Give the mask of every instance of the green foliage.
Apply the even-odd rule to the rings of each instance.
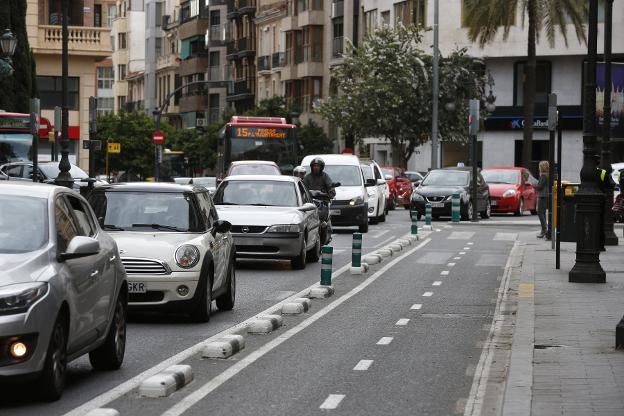
[[[432,58],[418,48],[422,38],[418,28],[413,26],[400,28],[383,28],[367,36],[359,47],[347,50],[343,64],[335,68],[333,75],[336,80],[339,93],[323,104],[320,110],[323,117],[341,127],[346,134],[354,134],[357,139],[365,137],[386,137],[394,149],[393,154],[399,157],[393,162],[404,166],[417,147],[429,140],[431,125],[431,99]],[[473,70],[472,59],[465,54],[465,50],[459,50],[440,60],[440,104],[440,135],[444,140],[459,141],[467,139],[466,125],[469,98],[483,98],[483,77]],[[445,112],[444,106],[447,101],[455,103],[455,111]]]
[[[25,113],[29,113],[29,99],[38,96],[36,86],[35,61],[29,46],[25,20],[27,4],[26,0],[3,0],[0,9],[0,34],[4,33],[4,29],[10,29],[17,38],[18,42],[14,55],[12,59],[14,71],[13,75],[0,80],[0,108],[5,110]]]
[[[314,121],[310,120],[308,124],[300,126],[298,130],[298,136],[303,155],[333,153],[333,142],[325,133],[322,127],[315,123]]]
[[[194,171],[214,168],[216,161],[218,137],[219,130],[222,128],[222,124],[212,124],[207,127],[203,133],[198,133],[195,129],[176,130],[169,126],[170,133],[165,133],[172,138],[167,143],[167,147],[173,150],[180,150],[184,152],[185,156],[188,160],[189,167]]]

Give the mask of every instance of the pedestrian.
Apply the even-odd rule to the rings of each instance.
[[[541,229],[540,234],[538,234],[537,238],[545,238],[550,239],[548,228],[546,213],[549,205],[549,187],[548,183],[549,165],[548,161],[542,160],[539,164],[539,180],[536,189],[538,191],[537,208],[538,217],[540,221]]]

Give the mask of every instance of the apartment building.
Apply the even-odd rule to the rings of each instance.
[[[166,99],[175,89],[181,85],[181,79],[178,73],[179,66],[181,61],[179,56],[180,46],[178,30],[180,21],[180,15],[181,9],[179,0],[169,0],[162,3],[162,7],[161,26],[164,36],[155,42],[155,48],[156,61],[155,76],[155,91],[156,103],[155,107],[160,108],[162,107]],[[179,114],[179,95],[174,95],[166,107],[163,116],[168,122],[177,127],[182,127],[182,123]]]
[[[206,122],[209,124],[219,122],[222,118],[224,112],[228,107],[227,95],[231,87],[231,72],[226,60],[227,52],[227,44],[229,27],[228,20],[228,1],[224,0],[211,0],[208,5],[209,27],[207,34],[208,63],[207,78],[210,82],[208,85],[208,98],[206,114]]]
[[[69,21],[69,120],[70,160],[77,163],[83,168],[88,169],[88,152],[82,152],[81,140],[88,139],[88,98],[94,95],[97,89],[96,80],[96,63],[112,55],[110,30],[115,4],[114,0],[84,0],[71,3],[68,17]],[[40,93],[42,116],[54,121],[54,106],[61,106],[61,79],[62,17],[60,0],[27,0],[27,11],[26,22],[28,38],[37,65],[37,86]],[[50,154],[50,146],[47,140],[42,140],[39,145],[40,154],[44,157]]]
[[[226,47],[226,57],[228,68],[228,77],[232,82],[232,86],[226,99],[232,109],[237,113],[241,113],[255,106],[256,82],[256,37],[256,27],[254,19],[257,7],[257,0],[228,0],[227,5],[227,17],[229,26],[228,30],[229,36]]]

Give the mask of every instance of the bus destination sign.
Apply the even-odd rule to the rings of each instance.
[[[24,129],[29,130],[30,120],[28,116],[2,116],[0,113],[0,129],[17,129],[21,130]]]
[[[286,129],[277,128],[255,127],[235,127],[235,132],[234,136],[241,138],[249,138],[272,139],[286,139],[287,135]]]

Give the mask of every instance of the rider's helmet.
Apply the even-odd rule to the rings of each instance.
[[[305,177],[306,173],[306,169],[302,166],[296,166],[293,171],[293,175],[302,179]]]
[[[321,158],[317,157],[310,162],[310,168],[311,168],[315,165],[319,165],[322,172],[326,163]]]

